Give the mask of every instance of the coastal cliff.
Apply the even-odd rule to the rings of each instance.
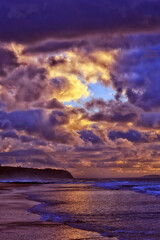
[[[57,179],[73,179],[73,177],[68,171],[64,170],[60,170],[47,168],[46,169],[28,168],[18,167],[4,166],[0,166],[0,182],[7,181],[51,181]]]

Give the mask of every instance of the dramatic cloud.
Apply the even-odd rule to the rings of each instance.
[[[91,131],[89,129],[88,131],[84,130],[80,132],[81,137],[84,141],[88,141],[94,144],[98,143],[102,143],[102,140],[96,135]]]
[[[159,80],[159,67],[160,57],[158,53],[159,49],[159,45],[153,48],[147,48],[146,50],[140,49],[136,49],[125,51],[121,54],[119,56],[112,72],[112,81],[113,85],[117,91],[117,100],[124,91],[129,101],[136,106],[140,107],[146,111],[154,110],[158,108],[159,110],[160,100],[159,93],[160,89]]]
[[[11,51],[5,48],[0,48],[0,77],[6,76],[9,70],[10,71],[11,71],[18,66],[18,60],[15,54]]]
[[[144,142],[149,142],[154,140],[154,141],[158,140],[159,142],[159,135],[157,134],[152,133],[154,132],[139,132],[135,130],[128,130],[127,132],[115,131],[110,131],[108,134],[110,139],[114,140],[115,142],[115,140],[120,138],[122,139],[126,139],[131,142],[139,143]]]
[[[17,136],[16,132],[12,131],[5,131],[3,132],[4,131],[0,132],[0,137],[1,135],[2,139],[9,138],[16,138],[14,139],[18,138],[18,134]]]
[[[138,122],[138,125],[145,128],[156,129],[160,129],[160,114],[159,112],[157,113],[146,113],[141,115],[141,117]]]
[[[44,108],[49,109],[64,109],[65,107],[65,105],[64,105],[55,98],[52,99],[46,102],[39,102],[35,103],[34,107]]]
[[[58,41],[60,42],[52,41],[48,41],[43,43],[42,44],[33,46],[25,48],[22,53],[25,54],[30,54],[43,53],[58,52],[63,51],[74,48],[79,48],[84,46],[88,44],[87,43],[86,41]],[[53,63],[55,62],[52,62],[53,66],[54,65]]]
[[[113,100],[106,102],[103,99],[99,98],[101,99],[93,99],[86,103],[86,108],[91,111],[89,118],[92,121],[97,121],[116,122],[120,122],[124,123],[131,122],[131,123],[136,121],[138,118],[139,114],[138,109],[137,109],[133,106],[127,103],[117,102],[113,101]],[[98,109],[94,112],[93,113],[93,109]]]
[[[54,96],[59,100],[64,102],[73,100],[77,100],[84,96],[84,97],[88,97],[89,93],[87,89],[87,86],[83,84],[80,80],[72,75],[73,76],[69,76],[69,78],[61,77],[59,77],[51,79],[51,87],[53,90],[53,96]]]
[[[0,129],[7,130],[15,130],[23,132],[24,131],[29,134],[34,134],[32,135],[38,136],[47,140],[48,141],[53,141],[59,143],[70,144],[74,142],[75,140],[75,143],[79,141],[80,142],[79,138],[77,133],[71,132],[67,132],[67,131],[63,125],[67,124],[69,120],[69,116],[66,114],[62,112],[58,111],[54,111],[47,115],[44,111],[40,110],[30,110],[28,111],[19,111],[9,112],[11,113],[0,112]]]
[[[120,0],[114,0],[114,2],[107,0],[101,0],[98,2],[95,0],[91,1],[87,0],[69,1],[62,0],[58,1],[48,1],[36,0],[31,3],[30,1],[24,2],[8,0],[0,3],[0,9],[1,22],[0,29],[0,41],[6,41],[29,42],[38,41],[44,39],[53,37],[56,38],[70,38],[89,35],[90,34],[94,35],[99,34],[111,34],[114,32],[119,33],[131,33],[146,32],[159,30],[160,26],[160,20],[159,13],[160,3],[156,0],[144,0],[131,2],[128,0],[118,1]]]
[[[0,137],[0,160],[2,164],[44,167],[56,167],[67,168],[77,176],[96,176],[100,177],[138,175],[145,173],[157,173],[160,169],[159,161],[160,157],[160,89],[159,79],[160,73],[160,2],[156,0],[137,0],[133,1],[127,0],[91,0],[58,0],[48,1],[39,0],[29,1],[7,0],[0,3]]]

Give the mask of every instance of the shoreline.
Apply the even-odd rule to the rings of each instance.
[[[0,211],[1,215],[0,220],[0,235],[2,239],[9,240],[51,240],[55,239],[57,240],[92,239],[96,239],[98,240],[103,239],[110,240],[114,238],[103,237],[99,234],[95,232],[90,232],[72,227],[61,223],[45,221],[42,221],[40,215],[36,213],[34,213],[27,211],[40,203],[35,200],[30,199],[30,194],[36,190],[43,185],[22,184],[16,183],[18,184],[10,183],[0,183]]]
[[[26,211],[23,210],[30,208],[38,202],[34,201],[28,200],[25,194],[26,192],[26,188],[27,188],[31,185],[15,184],[0,184],[0,211],[2,216],[3,216],[0,220],[0,230],[7,227],[7,225],[10,226],[16,224],[20,224],[23,222],[27,223],[40,221],[40,217],[37,215],[33,215],[33,216]]]

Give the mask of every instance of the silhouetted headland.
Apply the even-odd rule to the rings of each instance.
[[[8,182],[12,181],[17,182],[15,181],[21,182],[34,181],[51,181],[57,179],[73,179],[73,176],[68,171],[64,170],[52,169],[48,168],[44,169],[30,168],[18,167],[4,166],[0,166],[0,182]]]

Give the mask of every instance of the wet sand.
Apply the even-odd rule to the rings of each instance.
[[[91,239],[89,240],[98,239],[96,240],[105,239],[110,239],[114,240],[113,238],[103,237],[97,233],[81,230],[67,226],[67,225],[59,223],[45,222],[41,221],[39,215],[28,212],[27,210],[35,205],[39,204],[38,202],[32,201],[27,198],[27,193],[34,192],[35,188],[37,192],[37,189],[41,186],[33,186],[25,184],[0,184],[0,239],[7,240],[68,240],[80,240]]]

